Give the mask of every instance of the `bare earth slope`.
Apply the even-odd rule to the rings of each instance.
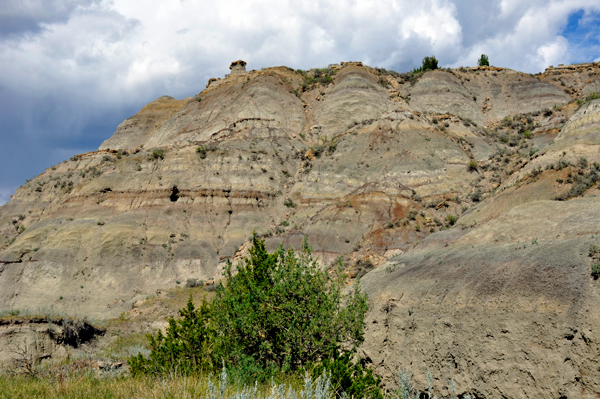
[[[584,148],[588,162],[600,162],[597,123],[600,103],[596,102],[585,106],[573,116],[555,142],[538,158],[500,188],[501,192],[491,200],[469,210],[459,221],[460,228],[432,234],[410,252],[395,258],[364,277],[362,283],[371,300],[367,337],[363,350],[380,374],[391,378],[398,367],[411,369],[420,379],[423,386],[428,367],[434,375],[455,379],[461,391],[476,397],[579,398],[596,398],[600,390],[600,343],[596,332],[600,330],[600,282],[590,277],[590,265],[599,261],[595,247],[600,245],[600,205],[597,188],[589,189],[582,198],[560,201],[553,199],[565,189],[558,179],[567,180],[569,175],[587,173],[583,166],[569,166],[560,170],[548,168],[559,158],[576,164]],[[544,164],[544,170],[532,178],[531,169]],[[580,128],[577,139],[572,139],[572,130],[568,126]],[[446,381],[438,381],[441,388]]]
[[[597,260],[587,249],[596,242],[599,211],[596,193],[598,150],[598,103],[577,104],[587,98],[567,85],[576,71],[560,71],[565,87],[548,72],[537,77],[497,67],[430,71],[417,78],[350,62],[324,70],[296,71],[283,67],[233,74],[224,79],[212,80],[202,92],[190,99],[159,98],[122,123],[98,151],[74,156],[23,185],[0,210],[0,309],[43,308],[104,318],[115,317],[158,290],[185,285],[188,279],[219,279],[225,261],[243,256],[253,231],[266,238],[271,250],[278,245],[297,246],[305,235],[325,266],[342,255],[350,281],[359,276],[372,301],[363,351],[391,386],[396,366],[408,367],[422,379],[428,366],[438,378],[455,378],[462,390],[480,398],[523,397],[592,397],[598,378],[598,282],[590,277],[590,265]],[[586,71],[588,89],[598,83],[597,65]]]

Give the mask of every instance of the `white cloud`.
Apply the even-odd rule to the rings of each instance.
[[[568,44],[567,40],[563,37],[557,37],[554,42],[546,44],[538,48],[537,53],[537,58],[539,61],[538,63],[542,65],[552,65],[556,66],[559,62],[560,64],[564,60],[564,56],[567,52],[568,48]]]

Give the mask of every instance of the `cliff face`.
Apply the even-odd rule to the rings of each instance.
[[[598,156],[598,103],[579,106],[573,100],[586,97],[552,79],[551,71],[537,77],[496,67],[429,71],[415,81],[414,77],[349,63],[322,71],[299,72],[283,67],[233,74],[225,79],[213,80],[196,97],[184,100],[161,97],[121,124],[97,152],[82,154],[52,168],[19,188],[9,203],[0,208],[0,309],[49,307],[101,317],[114,317],[160,288],[184,285],[187,279],[218,279],[225,260],[242,256],[253,231],[265,237],[271,250],[278,245],[297,246],[305,235],[324,265],[342,256],[350,278],[367,273],[362,282],[371,299],[365,354],[388,379],[399,364],[418,373],[429,367],[441,378],[455,378],[462,388],[481,397],[555,397],[596,392],[598,344],[590,331],[598,330],[598,284],[588,275],[591,260],[586,251],[597,235],[595,181],[575,193],[580,199],[567,200],[583,176],[590,181]],[[591,87],[598,82],[597,68],[586,72]],[[573,71],[563,73],[578,84]],[[535,365],[550,358],[547,368]]]
[[[458,221],[458,228],[429,235],[413,250],[390,260],[363,278],[362,284],[370,295],[371,303],[363,355],[372,361],[377,371],[391,380],[398,367],[411,369],[424,386],[428,367],[433,375],[450,376],[456,380],[462,391],[480,397],[595,398],[600,390],[600,344],[596,333],[600,327],[600,281],[591,277],[591,265],[598,262],[600,211],[597,186],[593,182],[598,180],[600,102],[596,101],[584,106],[573,115],[552,143],[501,185],[490,199],[467,211]],[[579,197],[567,200],[572,194]]]

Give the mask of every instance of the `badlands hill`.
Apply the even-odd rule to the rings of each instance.
[[[348,62],[322,70],[295,71],[285,66],[245,72],[243,62],[232,65],[232,74],[223,79],[212,79],[200,94],[180,101],[165,95],[145,106],[139,113],[124,121],[96,152],[77,155],[25,183],[0,210],[0,309],[46,308],[104,318],[115,317],[158,290],[180,286],[193,281],[219,279],[225,260],[243,257],[253,231],[266,238],[269,247],[298,245],[305,235],[325,267],[342,256],[350,282],[359,277],[371,300],[362,354],[391,386],[398,366],[412,370],[421,385],[429,367],[440,388],[454,377],[461,391],[479,398],[595,398],[600,396],[600,283],[591,276],[591,267],[600,259],[600,204],[596,182],[600,177],[600,99],[600,68],[594,64],[552,68],[536,76],[501,68],[487,67],[434,70],[417,77]]]

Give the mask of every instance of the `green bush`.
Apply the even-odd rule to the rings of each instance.
[[[284,205],[289,208],[295,208],[296,206],[296,204],[289,198],[284,201]]]
[[[155,337],[151,334],[146,335],[150,343],[151,351],[150,356],[145,358],[142,354],[129,358],[128,362],[134,375],[142,374],[165,375],[163,374],[179,375],[211,369],[213,357],[211,351],[214,334],[210,324],[210,309],[204,299],[199,309],[194,308],[191,296],[186,307],[179,311],[180,319],[176,320],[172,317],[168,319],[169,325],[164,336],[160,330]]]
[[[433,70],[438,69],[438,61],[435,56],[425,56],[422,62],[422,66],[413,70],[413,73],[416,73],[425,72],[429,70]]]
[[[195,308],[190,297],[186,307],[180,310],[180,319],[170,318],[166,334],[148,335],[151,351],[149,357],[139,354],[128,359],[133,374],[183,375],[205,371],[214,371],[222,364],[228,364],[227,370],[234,379],[245,383],[267,380],[279,373],[293,372],[303,367],[318,372],[325,370],[332,376],[337,387],[349,396],[380,398],[379,382],[366,367],[352,360],[357,346],[363,339],[364,318],[367,308],[366,297],[356,285],[344,296],[345,278],[338,267],[333,274],[321,269],[313,258],[306,238],[299,253],[281,248],[272,253],[267,252],[264,241],[254,235],[249,257],[235,267],[229,261],[225,271],[225,283],[218,286],[214,300],[209,304],[203,301],[199,309]]]
[[[487,55],[486,54],[482,54],[480,58],[478,60],[478,66],[489,66],[489,59]]]
[[[165,155],[165,150],[163,149],[155,149],[150,156],[150,159],[154,160],[161,159],[161,160],[164,159]]]
[[[467,170],[470,171],[476,171],[478,166],[477,162],[474,160],[472,160],[468,162],[467,166]]]
[[[196,152],[199,156],[201,159],[205,159],[206,157],[207,150],[206,149],[203,145],[201,145],[196,148]]]
[[[360,398],[383,399],[384,397],[379,386],[381,382],[380,377],[374,377],[371,369],[365,367],[359,362],[353,362],[352,358],[354,353],[351,351],[345,351],[341,354],[324,360],[314,367],[311,374],[315,379],[322,375],[328,375],[331,380],[333,389],[337,397],[342,397],[344,392],[348,398]]]
[[[363,340],[364,316],[367,310],[366,295],[361,294],[356,286],[345,299],[341,294],[345,278],[339,270],[331,276],[320,268],[313,258],[306,239],[298,256],[291,250],[285,251],[282,246],[272,254],[267,253],[264,240],[259,240],[255,233],[249,258],[237,266],[235,275],[232,264],[228,263],[225,272],[226,285],[219,285],[213,304],[213,314],[217,335],[217,346],[221,357],[229,364],[240,364],[251,359],[262,369],[278,368],[284,371],[290,371],[333,355],[344,345],[354,347]]]
[[[452,215],[447,215],[447,217],[446,218],[450,225],[454,225],[458,219],[457,218],[456,216]]]

